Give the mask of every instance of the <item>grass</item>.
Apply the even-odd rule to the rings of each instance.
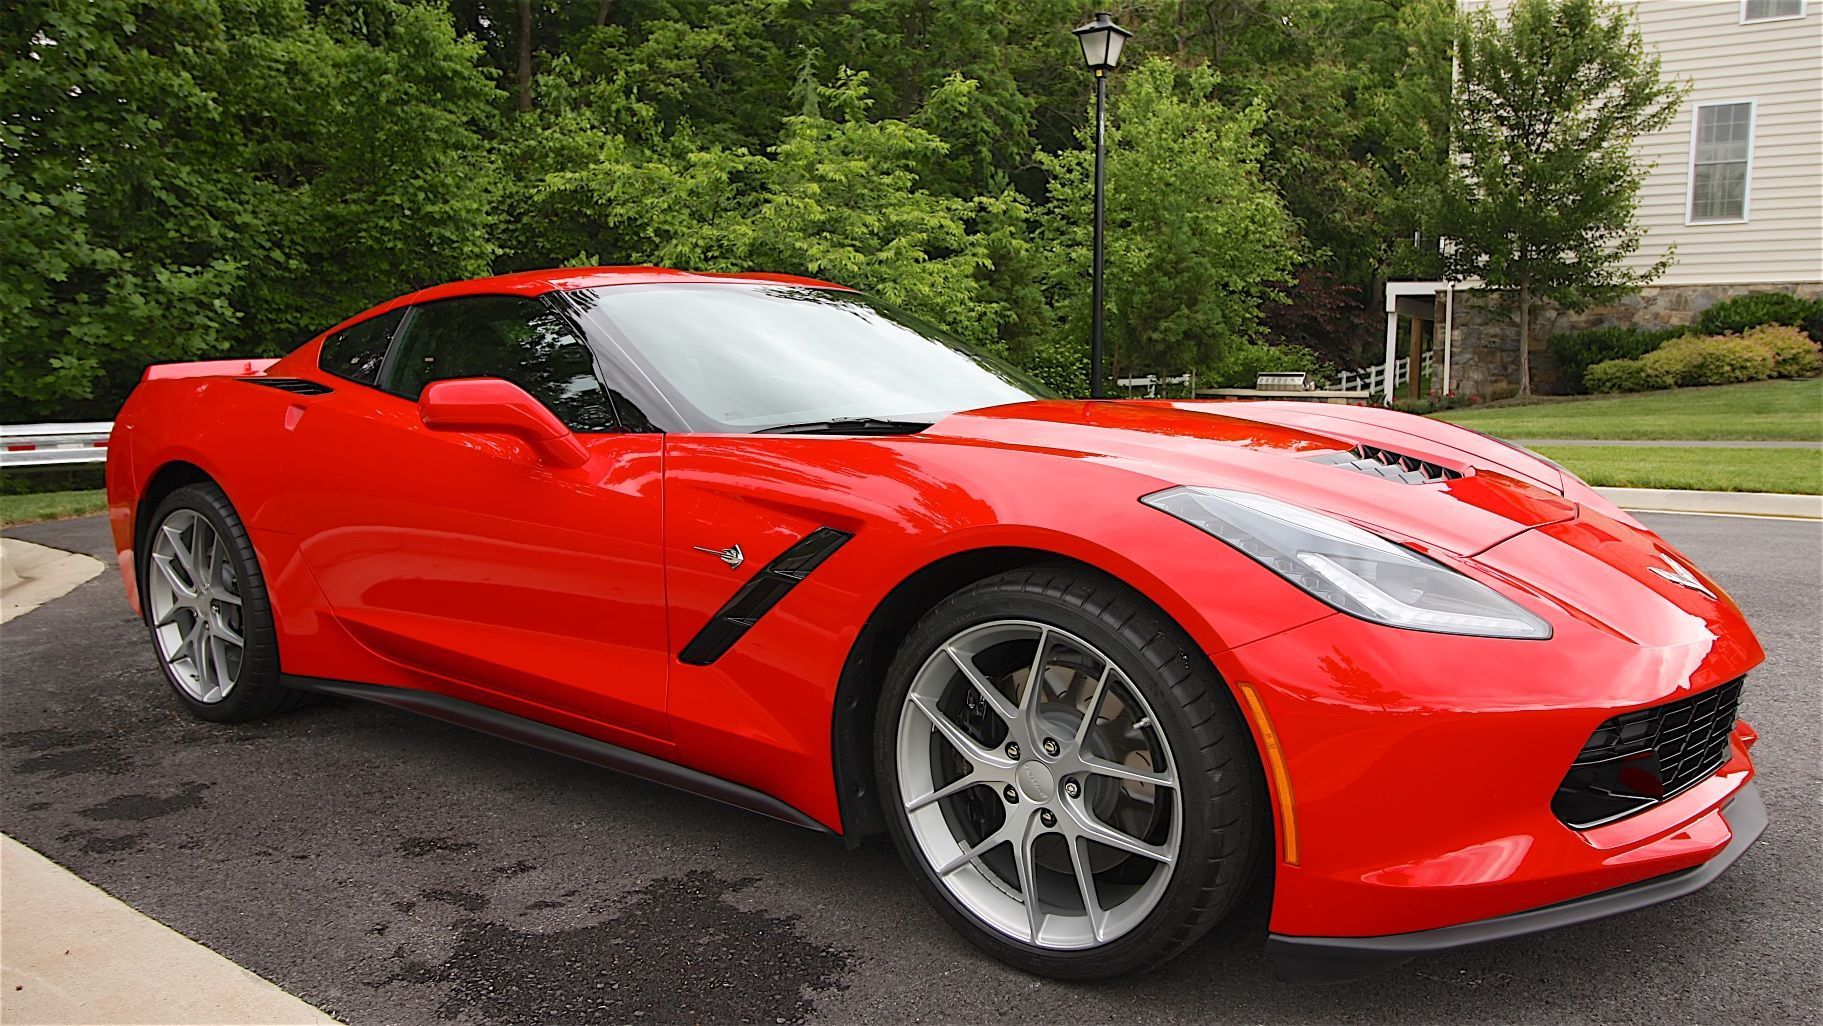
[[[1682,389],[1618,396],[1556,397],[1497,404],[1437,414],[1443,419],[1508,439],[1573,438],[1615,440],[1823,440],[1823,377]]]
[[[100,489],[89,490],[0,495],[0,525],[67,518],[102,512],[106,506],[105,492]]]
[[[1823,449],[1773,449],[1573,446],[1538,446],[1534,448],[1595,486],[1823,494]]]

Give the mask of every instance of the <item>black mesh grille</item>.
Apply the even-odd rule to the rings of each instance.
[[[1617,819],[1666,800],[1713,774],[1727,759],[1729,737],[1735,722],[1743,681],[1737,680],[1676,701],[1610,718],[1597,728],[1574,761],[1553,802],[1553,811],[1569,825],[1582,828]]]
[[[237,379],[245,382],[278,389],[300,395],[321,395],[331,393],[333,389],[320,383],[304,379],[275,377],[249,377]]]
[[[1388,450],[1365,445],[1357,445],[1351,450],[1310,457],[1313,462],[1342,467],[1395,481],[1413,484],[1426,484],[1458,479],[1462,473],[1437,464]]]

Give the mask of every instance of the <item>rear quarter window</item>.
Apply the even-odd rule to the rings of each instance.
[[[319,368],[336,376],[370,386],[376,385],[391,339],[405,312],[402,308],[358,323],[325,339],[319,358]]]

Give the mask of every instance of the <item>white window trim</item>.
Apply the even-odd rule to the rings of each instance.
[[[1802,19],[1807,15],[1808,0],[1800,0],[1798,12],[1793,14],[1751,19],[1747,15],[1749,0],[1741,0],[1739,12],[1739,24],[1745,25],[1752,24],[1759,24]]]
[[[1743,224],[1750,222],[1754,158],[1754,147],[1757,130],[1757,97],[1725,100],[1703,101],[1692,106],[1684,221],[1687,226]],[[1694,182],[1701,108],[1737,105],[1743,103],[1749,105],[1749,123],[1742,214],[1739,218],[1717,219],[1693,219]]]

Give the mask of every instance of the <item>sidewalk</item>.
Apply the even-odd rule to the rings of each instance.
[[[101,573],[105,568],[101,562],[89,556],[39,545],[9,537],[0,539],[0,624],[65,594]]]
[[[0,837],[0,1023],[11,1024],[249,1024],[253,1026],[336,1023],[332,1018],[192,940],[138,912],[9,837]]]

